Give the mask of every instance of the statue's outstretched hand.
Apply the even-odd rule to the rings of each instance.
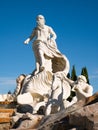
[[[28,44],[30,42],[30,38],[26,39],[26,41],[25,39],[24,44]]]

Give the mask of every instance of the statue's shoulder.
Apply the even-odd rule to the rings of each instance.
[[[44,25],[45,28],[49,28],[50,30],[51,27],[47,25]]]
[[[45,28],[50,32],[53,30],[51,26],[45,25]]]

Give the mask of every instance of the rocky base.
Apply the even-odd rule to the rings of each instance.
[[[0,119],[0,130],[32,130],[30,129],[35,130],[98,130],[98,93],[95,93],[94,95],[90,97],[85,100],[82,100],[74,104],[66,109],[59,112],[55,114],[52,114],[48,116],[40,115],[33,115],[29,113],[20,114],[20,116],[15,120],[17,121],[13,123],[12,121],[13,113],[14,111],[10,109],[11,110],[6,109],[4,112],[4,109],[0,110],[0,114],[2,114],[3,112],[3,115],[2,119],[4,119],[4,114],[6,120],[9,117],[10,120],[2,121]],[[8,113],[10,114],[6,114]],[[4,113],[7,113],[5,114]]]
[[[0,123],[0,130],[9,130],[10,128],[10,123]]]

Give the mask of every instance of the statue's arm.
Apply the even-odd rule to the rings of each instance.
[[[50,26],[49,28],[49,32],[51,36],[51,38],[50,36],[51,40],[55,41],[57,37],[56,33],[54,31]]]
[[[79,85],[76,89],[75,87],[75,90],[85,97],[87,97],[92,96],[93,92],[93,87],[88,84],[86,84],[84,91],[81,86],[80,88]],[[85,85],[85,84],[84,83],[84,85]]]
[[[35,29],[34,29],[29,38],[27,38],[24,42],[24,44],[28,44],[35,36]]]
[[[65,76],[64,79],[72,86],[74,86],[74,81],[70,79]]]
[[[93,94],[93,87],[91,85],[87,84],[87,90],[88,96],[92,96]]]

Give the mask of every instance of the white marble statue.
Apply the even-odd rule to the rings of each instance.
[[[29,38],[27,38],[24,42],[24,44],[28,44],[32,39],[33,41],[33,50],[35,55],[36,63],[36,68],[32,75],[27,75],[25,78],[23,83],[22,84],[22,88],[20,94],[24,94],[25,93],[30,92],[33,97],[33,100],[35,97],[39,98],[43,97],[46,95],[47,95],[52,98],[52,100],[56,99],[58,101],[59,107],[60,105],[61,100],[68,98],[69,95],[70,97],[70,86],[67,82],[62,80],[62,73],[65,77],[68,74],[70,66],[69,63],[69,61],[65,55],[61,54],[59,50],[58,51],[56,43],[55,41],[57,36],[56,35],[52,28],[49,26],[45,25],[45,20],[44,16],[40,15],[38,15],[36,19],[37,25],[33,30]],[[58,98],[61,94],[62,99],[58,100],[59,98]],[[38,105],[39,107],[41,103],[39,103],[39,105],[36,104],[38,110]],[[42,104],[45,104],[47,102],[43,103],[44,101],[43,99]],[[55,90],[53,93],[53,89]],[[52,95],[51,93],[52,91]],[[57,76],[58,75],[60,76]]]
[[[40,105],[44,106],[48,105],[47,109],[46,110],[46,115],[47,115],[51,114],[51,110],[52,112],[54,108],[53,105],[58,106],[56,107],[61,108],[58,111],[62,109],[64,105],[63,106],[63,101],[64,101],[70,96],[71,88],[68,82],[65,81],[63,77],[64,75],[60,73],[61,74],[57,73],[53,75],[51,72],[43,70],[43,71],[38,74],[34,76],[30,75],[25,76],[24,80],[23,77],[25,75],[20,75],[17,79],[17,84],[16,91],[14,91],[20,95],[17,95],[17,100],[18,104],[27,104],[28,101],[28,105],[32,100],[30,95],[32,95],[33,100],[32,104],[34,109],[34,113],[42,106]],[[31,100],[23,100],[26,99],[28,97],[29,99],[29,95]],[[45,97],[49,97],[49,103],[48,100],[46,101],[47,98]],[[30,94],[28,95],[24,94],[29,92]]]
[[[70,96],[71,92],[71,86],[69,84],[64,78],[65,75],[64,75],[60,73],[61,74],[57,73],[55,74],[54,74],[53,78],[54,78],[52,86],[52,90],[50,98],[46,106],[45,116],[46,115],[48,115],[52,113],[55,113],[63,109],[67,108],[67,103],[65,106],[65,102],[68,101],[66,99]]]
[[[70,86],[67,82],[62,80],[61,76],[62,74],[66,76],[68,74],[70,66],[69,63],[69,61],[65,55],[61,54],[59,50],[58,51],[56,43],[55,41],[57,36],[56,35],[53,29],[49,26],[45,25],[45,20],[44,16],[40,15],[38,15],[36,19],[37,26],[34,28],[29,38],[27,38],[24,42],[24,44],[28,44],[29,42],[33,40],[33,50],[35,55],[36,63],[36,68],[33,73],[33,75],[27,75],[24,80],[22,84],[22,88],[20,92],[21,96],[25,93],[30,92],[34,100],[34,102],[39,99],[40,99],[46,95],[47,95],[52,98],[52,102],[55,98],[56,99],[59,105],[57,106],[60,106],[61,99],[62,100],[68,98],[69,95],[70,97]],[[43,100],[39,100],[36,105],[35,110],[42,104],[48,104]],[[16,91],[20,91],[18,89],[20,86],[19,84]],[[58,97],[63,97],[62,98],[62,99],[60,98],[60,101]],[[18,101],[20,102],[19,99]],[[53,90],[54,88],[54,92]],[[52,95],[51,93],[52,91]],[[36,99],[34,98],[36,97]],[[58,75],[60,76],[57,76]]]
[[[51,72],[43,70],[43,71],[34,76],[30,74],[25,76],[25,78],[23,74],[19,76],[18,77],[16,81],[17,81],[17,85],[16,89],[14,93],[14,98],[16,95],[16,100],[17,100],[19,104],[23,104],[23,102],[24,102],[25,105],[25,100],[22,102],[22,94],[24,99],[25,94],[24,96],[24,94],[29,92],[32,95],[34,103],[43,101],[44,100],[44,96],[47,95],[49,95],[51,93],[51,89],[53,77],[52,78],[53,74]]]
[[[66,75],[69,71],[69,62],[67,58],[68,57],[66,57],[60,53],[58,49],[57,48],[56,41],[55,43],[56,36],[55,32],[53,30],[50,26],[45,25],[45,20],[44,16],[40,15],[38,15],[36,19],[37,25],[34,29],[29,38],[26,38],[28,39],[24,41],[24,44],[28,44],[32,39],[34,39],[33,44],[33,48],[36,60],[36,70],[34,74],[36,75],[38,73],[44,69],[45,69],[54,73],[60,71],[64,71]]]
[[[23,87],[23,82],[26,77],[26,75],[22,74],[20,74],[16,79],[16,83],[17,85],[15,90],[13,94],[13,97],[17,98],[16,97],[21,93],[22,85]]]
[[[36,63],[36,68],[33,72],[32,74],[28,74],[28,75],[21,74],[16,80],[17,85],[15,90],[13,94],[9,96],[14,100],[18,102],[17,103],[22,105],[25,104],[29,104],[33,106],[33,113],[37,113],[37,112],[41,106],[43,106],[47,109],[45,109],[45,114],[48,115],[59,111],[69,106],[75,102],[68,102],[67,99],[70,96],[71,92],[71,86],[73,86],[72,90],[76,92],[76,96],[77,100],[85,99],[87,97],[91,96],[93,93],[93,88],[91,85],[87,84],[86,78],[82,75],[78,77],[77,81],[75,82],[67,78],[67,74],[68,74],[70,68],[69,61],[66,56],[61,53],[58,49],[55,41],[57,36],[53,30],[50,26],[45,25],[45,20],[44,16],[40,15],[38,15],[36,19],[37,25],[33,30],[29,38],[27,38],[24,42],[24,44],[28,44],[29,42],[33,40],[33,49],[35,57]],[[6,100],[8,95],[6,95],[6,99],[4,95],[0,95],[0,100],[4,101]]]
[[[79,77],[78,75],[77,81],[73,81],[71,80],[66,77],[65,76],[66,82],[67,80],[72,87],[73,85],[72,91],[75,91],[77,100],[82,100],[88,97],[93,95],[93,87],[87,83],[86,77],[82,75],[80,75]]]

